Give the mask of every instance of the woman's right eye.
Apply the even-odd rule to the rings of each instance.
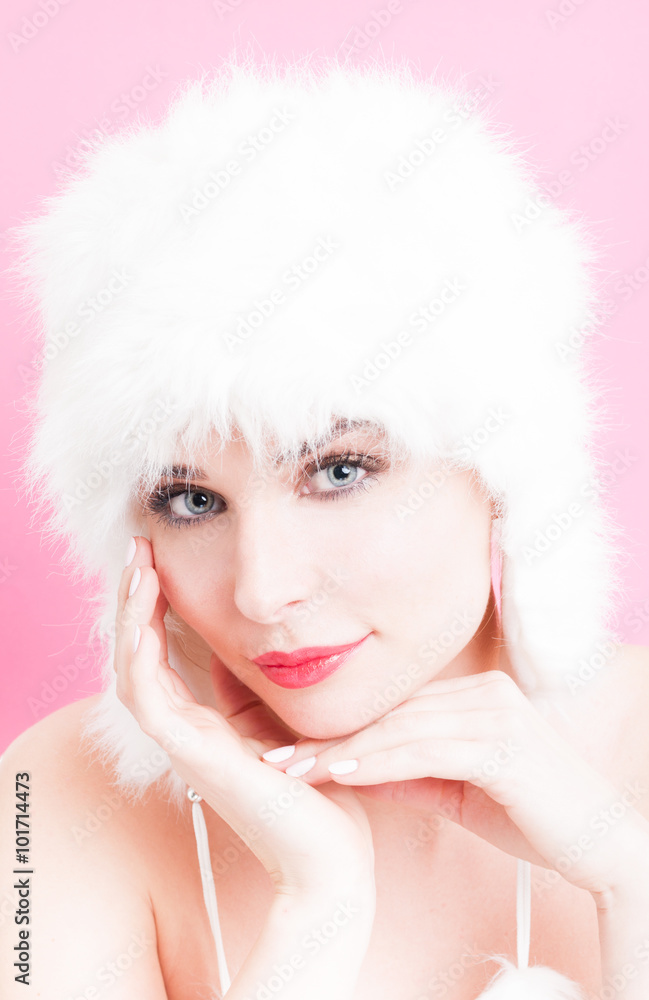
[[[191,526],[201,523],[220,512],[218,508],[219,495],[208,490],[193,488],[169,488],[157,490],[147,498],[144,505],[147,512],[156,517],[158,521],[175,527]]]
[[[205,490],[187,490],[170,498],[169,507],[173,514],[180,517],[189,517],[206,513],[212,510],[215,505],[216,499],[215,494]]]

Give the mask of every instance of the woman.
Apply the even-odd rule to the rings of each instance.
[[[645,997],[649,983],[649,747],[643,734],[647,650],[619,645],[606,625],[616,588],[613,537],[590,448],[595,396],[576,347],[597,324],[597,297],[587,265],[595,254],[580,226],[540,200],[530,168],[488,121],[480,88],[466,94],[416,76],[406,65],[256,67],[232,58],[217,75],[184,87],[161,125],[136,127],[88,151],[85,171],[19,232],[22,276],[43,311],[44,358],[24,483],[51,529],[69,541],[70,567],[106,578],[96,632],[107,640],[105,691],[52,714],[16,740],[2,757],[3,796],[12,796],[17,773],[30,776],[35,891],[31,937],[16,938],[17,925],[2,926],[4,955],[14,952],[47,997],[291,998],[576,997]],[[8,996],[22,996],[19,963]],[[15,845],[3,830],[4,857]]]

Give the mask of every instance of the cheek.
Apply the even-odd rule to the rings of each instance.
[[[399,623],[399,630],[417,642],[424,631],[427,638],[446,629],[450,623],[460,619],[478,626],[487,604],[491,579],[489,538],[490,514],[487,507],[469,498],[459,482],[456,488],[431,498],[415,510],[399,504],[381,523],[373,526],[374,541],[370,547],[371,556],[364,566],[373,572],[366,577],[375,601],[383,594],[391,618]]]
[[[171,606],[183,620],[200,634],[206,621],[215,619],[221,602],[219,601],[220,583],[214,569],[215,561],[198,557],[187,543],[181,546],[167,545],[153,545],[154,563],[161,587]]]

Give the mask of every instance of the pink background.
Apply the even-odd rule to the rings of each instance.
[[[85,133],[98,127],[110,132],[141,115],[154,118],[162,111],[177,81],[214,66],[219,56],[252,42],[259,55],[345,54],[347,45],[356,44],[350,59],[363,62],[378,52],[407,56],[424,70],[477,85],[481,78],[493,78],[497,115],[520,138],[544,173],[557,204],[573,207],[593,224],[606,251],[603,276],[611,313],[606,333],[592,345],[608,390],[610,429],[600,438],[603,458],[618,465],[612,495],[612,511],[623,531],[627,594],[618,624],[627,643],[649,644],[649,602],[646,497],[649,473],[645,440],[649,255],[646,212],[649,151],[646,128],[648,14],[642,0],[438,0],[330,0],[318,3],[301,0],[135,0],[67,0],[5,0],[2,10],[2,121],[5,174],[1,195],[0,250],[7,261],[4,231],[36,208],[38,200],[56,190],[56,165],[72,157]],[[5,279],[0,305],[3,315],[0,429],[5,480],[1,498],[0,593],[3,618],[0,752],[21,732],[52,711],[100,689],[91,658],[86,656],[83,587],[72,587],[63,574],[58,551],[47,549],[38,531],[28,528],[28,513],[14,478],[22,452],[24,421],[21,402],[35,349],[32,329]],[[618,124],[606,141],[600,137],[609,118]]]

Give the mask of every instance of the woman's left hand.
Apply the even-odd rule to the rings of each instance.
[[[301,778],[314,786],[330,780],[359,787],[368,794],[434,812],[444,808],[444,815],[502,850],[534,864],[558,870],[569,882],[592,893],[597,900],[634,877],[638,859],[649,857],[649,821],[624,801],[620,790],[585,761],[540,714],[508,674],[496,669],[468,676],[430,681],[395,709],[348,737],[326,740],[301,739],[290,759],[268,765],[284,770],[315,756],[315,763]],[[328,767],[342,761],[357,761],[345,773],[333,774]],[[609,812],[614,803],[623,803],[624,814]]]

